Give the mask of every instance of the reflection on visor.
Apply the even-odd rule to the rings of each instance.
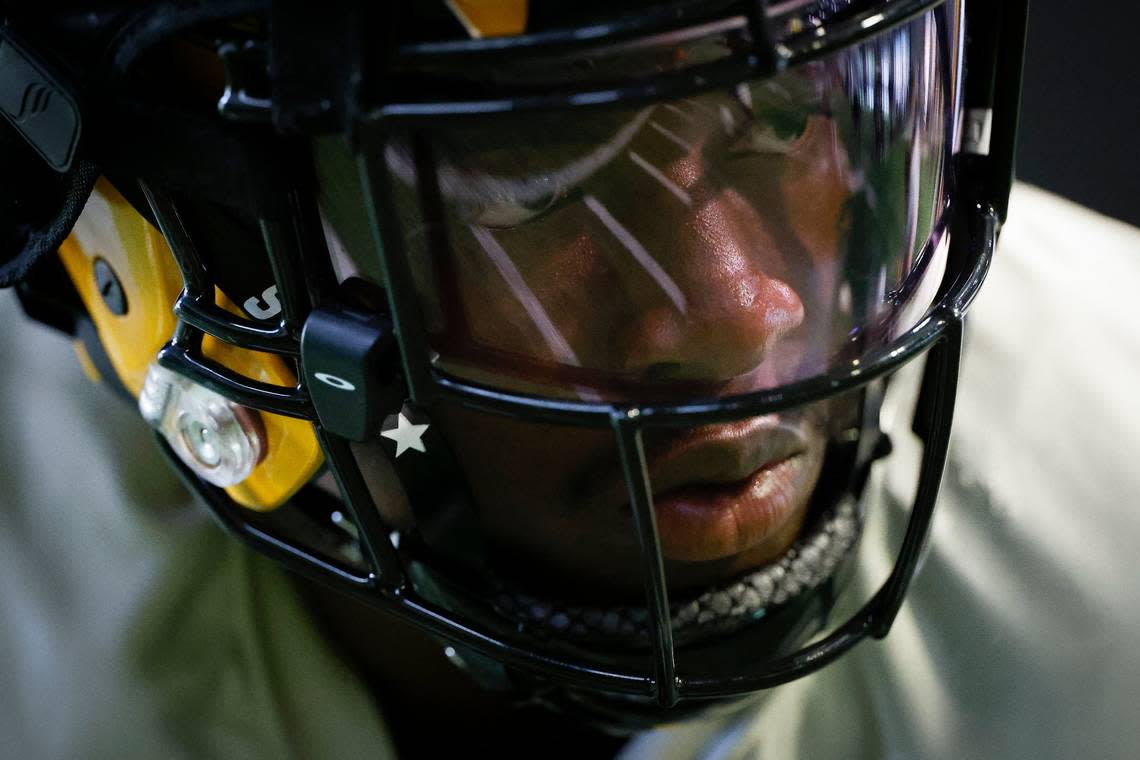
[[[453,376],[499,388],[547,396],[622,401],[726,396],[767,389],[850,365],[884,346],[920,319],[940,282],[944,252],[945,171],[950,145],[950,74],[937,15],[928,14],[868,42],[766,80],[645,108],[507,114],[460,121],[397,135],[386,150],[397,208],[437,368]]]

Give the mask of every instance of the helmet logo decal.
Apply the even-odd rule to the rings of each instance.
[[[253,296],[246,300],[242,305],[246,312],[255,319],[265,320],[273,317],[281,312],[281,306],[277,293],[278,289],[276,283],[263,291],[260,298]]]
[[[422,438],[429,425],[427,424],[412,424],[400,411],[395,417],[395,426],[391,416],[385,421],[385,429],[381,432],[381,436],[393,440],[396,444],[396,458],[409,449],[413,449],[422,453],[427,453]]]
[[[347,380],[332,374],[321,372],[316,372],[313,376],[318,380],[338,390],[351,391],[356,389],[355,385]]]
[[[19,109],[13,116],[15,122],[22,123],[30,116],[34,116],[46,111],[51,101],[52,90],[41,82],[33,80],[29,82],[24,92]]]
[[[0,112],[55,172],[64,173],[71,168],[80,136],[82,121],[76,98],[69,83],[56,72],[45,68],[39,57],[28,52],[10,37],[11,31],[6,21],[0,31]]]
[[[471,38],[477,39],[486,37],[507,36],[521,34],[526,30],[529,0],[445,0],[448,7],[462,24]]]

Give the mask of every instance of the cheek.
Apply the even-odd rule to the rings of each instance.
[[[595,241],[571,218],[564,215],[519,229],[493,232],[507,259],[495,268],[483,251],[469,249],[462,251],[458,287],[464,306],[466,328],[479,344],[526,356],[572,364],[579,360],[585,363],[603,347],[609,333],[603,327],[620,318],[622,280],[609,258],[600,251]]]
[[[841,240],[846,232],[846,206],[851,194],[850,185],[852,181],[843,149],[834,125],[827,120],[814,121],[804,143],[789,159],[782,173],[780,182],[791,225],[797,238],[802,241],[817,264],[835,260],[838,256]]]
[[[581,474],[596,466],[598,461],[614,455],[612,434],[607,431],[530,423],[464,409],[448,404],[436,415],[461,464],[481,512],[489,523],[500,523],[507,520],[531,523],[576,511]]]
[[[625,285],[611,258],[601,250],[596,240],[583,229],[569,236],[552,225],[548,231],[535,230],[534,242],[546,241],[540,258],[526,268],[526,276],[537,298],[543,305],[551,321],[579,355],[579,359],[586,364],[597,362],[596,354],[603,349],[610,333],[608,327],[617,323],[625,297]]]
[[[484,535],[495,548],[494,562],[530,578],[547,577],[551,583],[570,582],[570,590],[579,594],[587,585],[607,595],[619,590],[635,593],[640,588],[639,557],[626,511],[605,504],[596,492],[599,472],[616,465],[618,454],[610,431],[524,423],[512,419],[463,410],[449,405],[435,414],[465,473]]]

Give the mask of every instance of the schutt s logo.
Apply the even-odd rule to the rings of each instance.
[[[19,110],[13,116],[15,122],[22,123],[27,119],[46,111],[50,104],[53,93],[52,89],[41,82],[33,80],[27,84],[22,97]]]

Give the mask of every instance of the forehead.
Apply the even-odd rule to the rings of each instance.
[[[574,173],[575,166],[611,157],[624,146],[634,142],[653,153],[655,144],[675,153],[690,153],[697,147],[732,134],[747,121],[771,122],[775,127],[820,109],[826,89],[826,69],[815,63],[786,72],[775,78],[756,81],[643,107],[611,107],[496,114],[436,123],[415,129],[430,135],[434,159],[442,164],[490,174],[515,174],[522,170],[538,174]]]

